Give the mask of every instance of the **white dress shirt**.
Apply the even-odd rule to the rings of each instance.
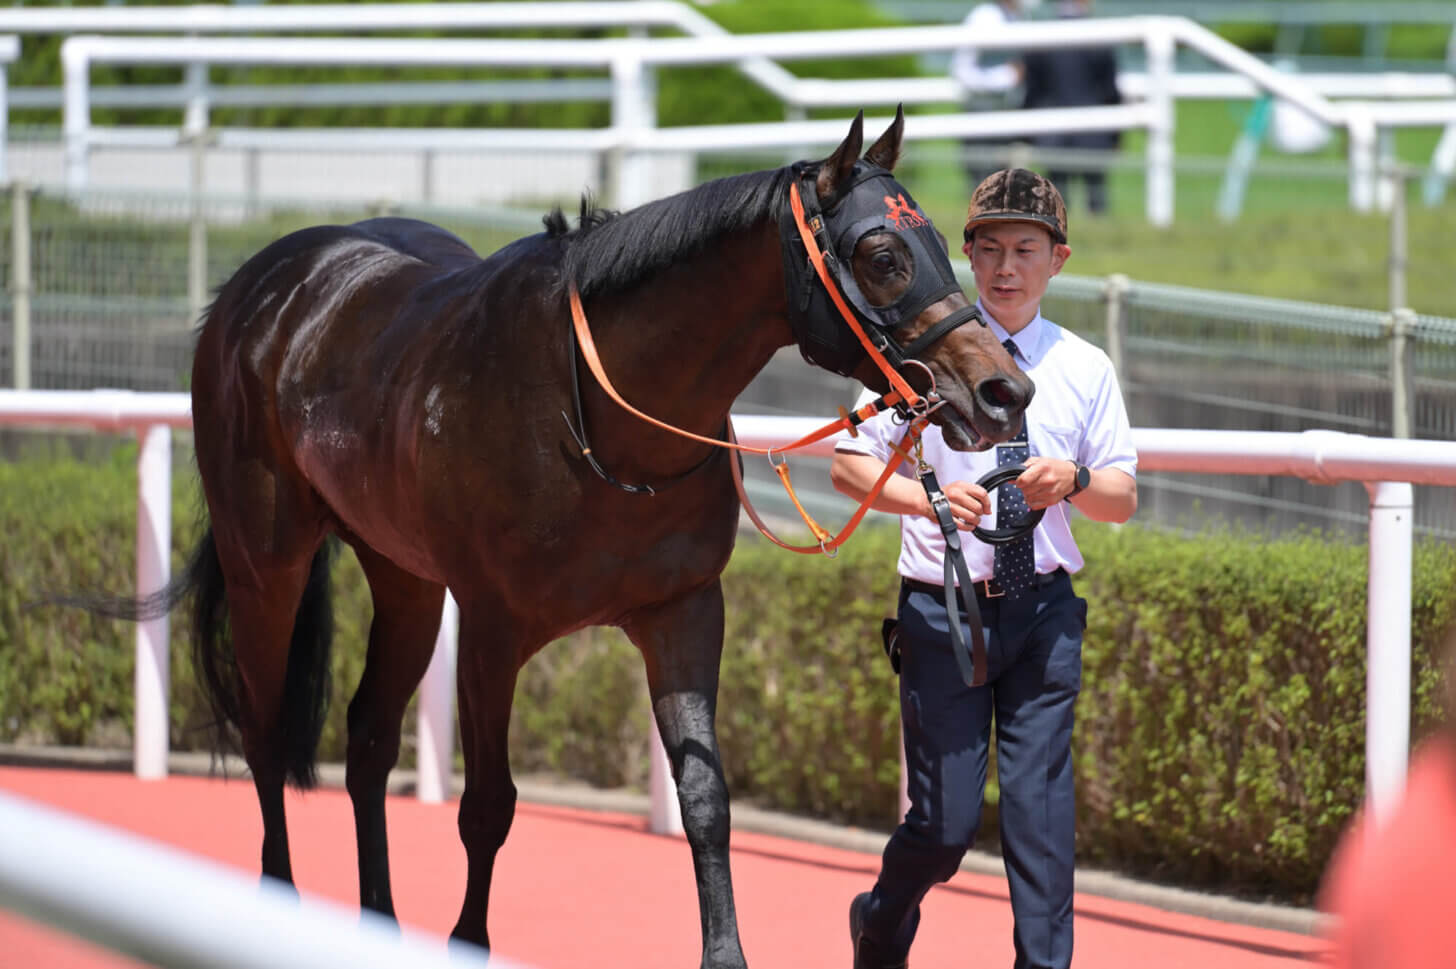
[[[1039,315],[1011,339],[1017,343],[1017,364],[1035,382],[1035,393],[1025,415],[1030,455],[1072,459],[1095,470],[1112,468],[1136,477],[1137,458],[1128,419],[1112,363],[1101,349]],[[902,541],[898,570],[902,576],[938,585],[944,579],[945,541],[936,519],[908,514],[901,517]],[[1048,509],[1033,535],[1037,573],[1049,573],[1061,567],[1074,574],[1084,563],[1070,532],[1070,504],[1060,501]],[[959,452],[946,447],[939,427],[931,423],[922,434],[923,454],[942,487],[955,479],[973,482],[997,467],[995,447],[983,452]],[[905,430],[888,411],[862,424],[859,436],[837,443],[836,451],[868,455],[887,462],[891,455],[890,442],[898,444]],[[970,574],[976,582],[992,577],[994,547],[963,531],[962,543]],[[1000,342],[1009,335],[978,302],[982,317]],[[992,513],[982,518],[980,527],[995,528],[996,491],[991,493]],[[914,468],[903,462],[895,473],[914,478]],[[878,396],[867,390],[856,406],[861,406]]]

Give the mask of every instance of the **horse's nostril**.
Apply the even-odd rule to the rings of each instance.
[[[977,398],[988,411],[1004,411],[1024,404],[1025,393],[1012,379],[997,376],[981,380],[975,386],[974,391]]]

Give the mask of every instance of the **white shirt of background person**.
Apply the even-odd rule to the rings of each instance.
[[[986,66],[979,64],[979,51],[972,46],[955,49],[950,62],[950,75],[959,83],[966,93],[997,92],[1009,91],[1020,83],[1020,73],[1014,63],[1002,63]],[[963,26],[975,29],[995,29],[1018,18],[1018,11],[1036,6],[1035,0],[1007,1],[1009,2],[982,2],[973,7],[963,22]]]

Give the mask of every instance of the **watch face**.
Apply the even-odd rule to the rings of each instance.
[[[1079,491],[1086,488],[1090,483],[1090,469],[1083,465],[1078,464],[1076,468],[1076,475],[1075,479],[1076,485],[1076,489]]]

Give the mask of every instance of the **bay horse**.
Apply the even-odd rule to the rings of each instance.
[[[865,364],[865,350],[829,336],[816,310],[824,284],[801,281],[804,252],[787,227],[795,191],[828,242],[841,295],[896,354],[905,380],[934,383],[942,405],[931,414],[953,447],[982,449],[1013,434],[1033,387],[984,325],[955,326],[974,318],[939,239],[927,247],[924,215],[890,174],[901,150],[903,114],[861,158],[863,115],[824,161],[724,178],[619,215],[584,206],[576,229],[555,209],[542,233],[515,241],[483,260],[451,233],[419,221],[391,218],[298,230],[261,249],[221,286],[200,325],[191,385],[196,454],[210,525],[169,599],[193,592],[196,665],[220,722],[236,726],[262,809],[262,873],[292,882],[283,785],[311,786],[327,691],[330,534],[356,551],[374,602],[365,669],[348,709],[347,786],[355,814],[361,905],[392,916],[385,819],[386,778],[398,758],[403,712],[430,659],[447,586],[460,604],[457,690],[466,782],[457,817],[469,870],[454,938],[488,947],[487,912],[494,860],[510,828],[517,796],[507,759],[507,731],[518,670],[545,644],[588,625],[620,626],[642,653],[655,716],[676,782],[699,895],[705,968],[743,967],[729,871],[729,803],[713,726],[725,610],[719,580],[733,547],[740,513],[727,453],[639,422],[580,372],[569,304],[578,296],[610,380],[646,412],[702,436],[724,437],[731,404],[777,349],[797,341],[807,357],[884,389],[890,378]]]

